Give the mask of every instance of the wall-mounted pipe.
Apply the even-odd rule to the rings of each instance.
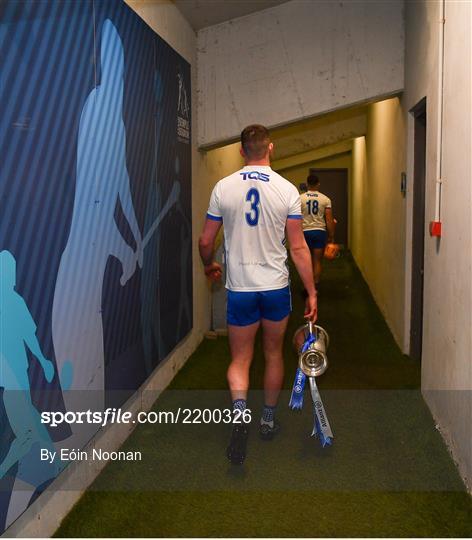
[[[438,58],[438,95],[437,118],[437,139],[436,174],[435,206],[434,221],[430,225],[430,231],[432,236],[441,236],[441,216],[442,178],[442,147],[443,125],[443,100],[444,78],[444,39],[445,17],[445,0],[440,0],[439,29]]]

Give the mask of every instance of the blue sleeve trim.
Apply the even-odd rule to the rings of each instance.
[[[209,219],[215,221],[223,221],[223,218],[219,216],[214,216],[208,213],[206,215],[207,219]]]
[[[288,214],[287,219],[296,219],[300,220],[302,219],[302,215],[289,215]]]

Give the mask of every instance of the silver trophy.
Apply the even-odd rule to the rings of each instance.
[[[298,355],[298,368],[289,405],[293,409],[301,409],[303,405],[303,390],[305,383],[305,378],[308,377],[311,395],[314,407],[314,425],[312,435],[318,437],[323,447],[331,445],[333,440],[333,434],[316,384],[315,377],[322,375],[326,370],[328,366],[327,349],[329,345],[329,334],[321,327],[310,322],[297,329],[293,338],[293,345]]]
[[[329,344],[329,334],[321,327],[310,322],[298,328],[293,337],[293,344],[296,351],[299,356],[299,367],[307,377],[314,377],[322,375],[326,370],[328,366],[327,351]],[[310,335],[314,336],[315,340],[308,349],[302,352],[303,347]]]

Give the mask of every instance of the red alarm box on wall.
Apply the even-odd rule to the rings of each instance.
[[[430,235],[433,237],[441,237],[441,222],[439,221],[433,221],[431,222],[430,223]]]

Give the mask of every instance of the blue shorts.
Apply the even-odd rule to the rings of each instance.
[[[257,322],[262,319],[266,319],[272,321],[279,321],[288,316],[292,309],[290,288],[288,286],[281,289],[265,291],[244,292],[228,291],[227,300],[227,323],[231,325],[240,326],[246,326]]]
[[[308,230],[304,232],[304,236],[307,244],[310,249],[322,249],[326,246],[327,240],[327,234],[326,230]]]

